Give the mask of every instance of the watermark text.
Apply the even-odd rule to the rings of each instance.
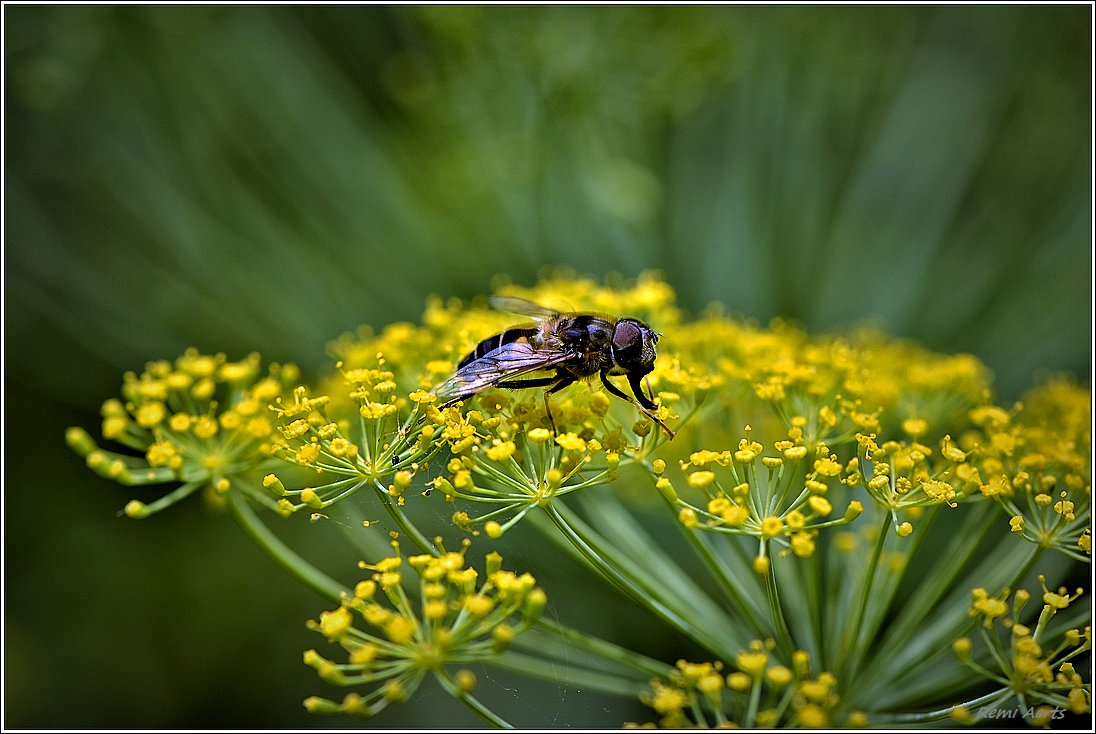
[[[1012,708],[981,707],[977,711],[976,718],[981,719],[1005,719],[1050,720],[1057,720],[1065,718],[1067,710],[1059,707],[1042,706],[1027,708],[1020,706]]]

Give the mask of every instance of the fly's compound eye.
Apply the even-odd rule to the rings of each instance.
[[[621,320],[617,324],[614,330],[613,339],[613,347],[618,353],[627,352],[641,347],[642,335],[639,326],[636,322],[629,320]]]
[[[641,370],[648,373],[652,369],[655,356],[654,349],[654,344],[658,336],[640,322],[634,319],[622,319],[615,326],[612,342],[615,362],[622,368],[629,371]]]

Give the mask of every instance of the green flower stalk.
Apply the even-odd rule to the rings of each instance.
[[[477,302],[429,300],[421,321],[342,337],[334,341],[335,369],[312,386],[290,384],[296,371],[278,366],[259,378],[257,357],[236,364],[191,353],[126,378],[123,400],[105,405],[104,436],[139,452],[138,456],[104,452],[79,428],[68,439],[95,471],[124,483],[174,483],[178,488],[129,514],[140,518],[203,485],[225,493],[242,528],[292,575],[340,606],[309,624],[346,652],[337,663],[311,650],[304,658],[328,683],[354,688],[340,701],[314,697],[305,704],[316,713],[372,716],[411,695],[428,676],[492,726],[511,725],[473,694],[475,665],[642,700],[662,726],[817,727],[962,724],[988,718],[1009,705],[1087,713],[1091,688],[1079,661],[1090,653],[1091,611],[1073,603],[1081,591],[1050,590],[1044,578],[1062,578],[1091,562],[1091,394],[1067,378],[1050,379],[1007,408],[995,404],[988,370],[971,355],[943,355],[868,330],[814,337],[783,321],[764,327],[731,319],[714,310],[690,321],[675,307],[673,290],[654,273],[609,287],[562,273],[529,288],[506,285],[503,293],[557,308],[636,316],[661,334],[655,367],[644,380],[673,439],[646,415],[595,382],[575,384],[552,395],[550,419],[541,389],[487,389],[458,403],[441,405],[432,390],[479,341],[513,326],[512,319]],[[658,631],[690,645],[690,653],[666,658],[548,620],[585,601],[531,579],[564,553],[605,586],[603,603],[622,614],[642,609]],[[333,581],[275,538],[255,509],[268,509],[275,522],[332,514],[386,520],[346,524],[348,538],[371,576],[350,590]],[[522,548],[531,573],[504,573],[496,545]],[[1025,607],[1020,589],[1038,563],[1044,610]],[[470,549],[485,556],[483,572],[464,559]],[[451,536],[460,537],[458,553],[444,550]]]

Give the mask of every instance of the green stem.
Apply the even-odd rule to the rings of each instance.
[[[734,610],[742,615],[756,637],[763,638],[769,634],[753,601],[747,597],[728,573],[728,568],[715,555],[712,549],[698,531],[681,526],[682,531],[729,602]],[[735,543],[734,539],[727,538],[728,542]]]
[[[435,677],[446,691],[487,724],[496,728],[515,728],[511,724],[496,714],[468,692],[463,690],[452,678],[446,669],[435,670]]]
[[[915,724],[944,719],[950,716],[954,710],[961,707],[968,709],[1005,701],[1010,697],[1011,693],[1008,689],[993,692],[950,707],[929,712],[896,714],[880,716],[868,715],[869,720],[873,726],[884,726],[888,724]]]
[[[146,517],[174,504],[192,493],[206,484],[207,479],[200,479],[183,484],[171,492],[161,497],[155,501],[144,505],[141,517]],[[119,514],[125,514],[123,509]]]
[[[610,551],[606,558],[611,562],[621,558],[617,564],[643,587],[669,606],[688,613],[696,625],[718,625],[726,621],[725,611],[714,601],[707,588],[697,583],[666,551],[664,545],[656,541],[623,504],[612,490],[603,492],[586,492],[573,498],[588,518],[596,518],[599,549]],[[743,649],[749,641],[737,627],[726,631],[731,643]],[[637,559],[642,559],[641,565],[634,565]],[[671,588],[663,580],[672,580]],[[587,532],[587,537],[592,538],[594,534]],[[567,518],[567,512],[560,512]]]
[[[586,690],[595,690],[606,693],[636,698],[647,689],[648,678],[630,678],[609,673],[581,669],[553,660],[551,661],[509,650],[504,654],[484,662],[502,669],[556,683],[562,678],[570,684]]]
[[[776,566],[775,561],[767,547],[766,552],[769,556],[770,566],[766,575],[766,587],[770,610],[778,642],[785,653],[790,657],[795,648],[781,605],[776,580]],[[765,545],[769,545],[767,540]]]
[[[951,543],[941,551],[939,562],[929,570],[916,595],[910,598],[906,606],[889,626],[892,631],[878,646],[870,665],[863,669],[854,697],[856,701],[875,702],[887,699],[896,684],[913,671],[922,668],[926,661],[948,649],[955,638],[969,631],[973,624],[968,614],[970,588],[980,585],[995,589],[1016,586],[1040,555],[1040,549],[1025,542],[1018,541],[1005,553],[996,552],[972,569],[967,568],[967,561],[974,556],[984,537],[978,527],[967,525],[960,529],[958,535],[971,538],[970,542]],[[925,602],[921,597],[921,588],[932,603]],[[940,584],[941,580],[947,581],[946,588]],[[918,612],[917,616],[911,616],[910,611]]]
[[[684,634],[723,658],[730,659],[736,652],[732,645],[728,645],[726,639],[708,632],[708,626],[690,623],[682,614],[655,598],[649,589],[645,589],[639,585],[615,563],[611,563],[605,559],[603,549],[591,545],[591,539],[580,532],[550,503],[544,508],[552,521],[568,540],[596,570],[627,596]]]
[[[759,708],[762,685],[760,680],[754,680],[751,689],[744,723],[747,728],[755,728],[757,725],[757,715]]]
[[[240,493],[229,491],[228,496],[228,505],[235,520],[249,537],[280,567],[296,579],[330,601],[341,602],[343,594],[349,594],[349,590],[317,569],[292,550],[282,541],[261,521],[248,502]]]
[[[920,635],[922,628],[921,621],[928,617],[944,596],[955,589],[956,581],[992,527],[985,517],[987,504],[971,507],[958,531],[952,534],[951,541],[937,555],[935,564],[919,583],[917,594],[910,597],[893,622],[888,625],[891,631],[881,646],[884,650],[895,650],[903,647],[916,635]]]
[[[410,522],[403,511],[393,500],[379,480],[375,480],[375,486],[383,505],[390,516],[400,529],[401,533],[409,537],[422,552],[435,556],[439,556],[440,552],[430,540],[426,538],[416,526]]]
[[[918,558],[918,552],[927,537],[941,509],[941,505],[936,505],[929,509],[918,523],[913,537],[904,540],[904,562],[887,576],[887,583],[884,588],[878,590],[879,598],[873,608],[873,614],[863,620],[865,631],[861,636],[861,645],[874,640],[890,610],[894,599],[911,565],[911,559]]]
[[[803,583],[808,609],[808,621],[812,643],[810,651],[814,659],[821,661],[827,661],[826,636],[823,632],[827,620],[825,616],[828,607],[823,602],[820,580],[826,578],[821,566],[825,561],[822,553],[816,552],[807,558],[806,574],[800,574]]]
[[[1033,546],[1032,553],[1005,587],[1014,591],[1023,579],[1030,571],[1036,562],[1042,555],[1045,549],[1040,546]]]
[[[566,538],[573,543],[572,536],[580,538],[585,547],[634,587],[680,616],[691,619],[694,627],[721,628],[730,621],[719,607],[700,591],[689,593],[694,588],[684,571],[675,564],[662,562],[657,556],[664,553],[661,547],[621,547],[606,537],[600,530],[596,531],[576,513],[558,500],[550,505],[551,510],[570,530]],[[609,516],[596,515],[599,525],[607,524],[609,532],[614,531],[610,523],[603,523]],[[573,546],[581,552],[582,546]],[[642,530],[637,528],[637,533],[642,534]]]
[[[704,563],[709,573],[716,581],[725,598],[730,602],[732,608],[743,616],[757,637],[765,637],[768,633],[764,626],[758,609],[751,599],[747,598],[734,579],[732,579],[725,564],[716,557],[712,549],[697,530],[686,528],[679,523],[675,523],[681,530],[687,540]],[[670,500],[663,498],[665,505],[675,513],[678,507]],[[734,544],[734,539],[726,539],[729,543]],[[653,470],[648,469],[653,478]]]
[[[560,638],[576,648],[607,661],[614,663],[621,667],[633,670],[646,676],[658,676],[665,677],[672,668],[668,665],[584,632],[541,617],[536,624],[532,631],[542,628],[546,633]],[[516,638],[514,645],[519,646],[528,634]]]
[[[860,581],[860,591],[855,600],[842,638],[841,655],[842,674],[838,679],[851,679],[861,665],[858,656],[861,640],[861,624],[870,596],[879,562],[890,525],[890,517],[888,513],[883,513],[883,518],[872,553]]]
[[[993,570],[1004,569],[986,586],[993,589],[1014,588],[1041,555],[1042,549],[1017,541],[1010,551],[987,559],[962,581],[951,597],[933,611],[931,617],[919,625],[919,636],[899,648],[889,647],[890,653],[886,655],[886,665],[862,676],[849,697],[849,705],[855,706],[864,701],[882,708],[915,695],[920,699],[945,693],[956,686],[969,686],[970,681],[960,678],[947,682],[948,675],[942,672],[932,678],[930,686],[914,672],[933,667],[933,661],[950,654],[951,643],[957,637],[968,634],[977,622],[967,614],[969,589],[973,587],[976,579],[984,578]],[[876,659],[886,654],[879,652]]]

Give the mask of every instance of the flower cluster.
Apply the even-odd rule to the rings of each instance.
[[[867,717],[859,710],[840,715],[836,679],[829,671],[812,676],[810,654],[800,649],[791,655],[790,667],[780,663],[772,654],[774,644],[771,640],[766,643],[756,641],[735,656],[733,671],[725,673],[725,665],[721,662],[690,663],[680,659],[666,680],[656,679],[651,682],[651,690],[640,699],[659,715],[658,726],[675,729],[719,727],[772,728],[789,726],[816,729],[837,726],[861,727],[867,725]]]
[[[261,502],[268,498],[248,479],[272,464],[271,447],[276,438],[275,425],[267,406],[281,396],[300,378],[296,366],[272,364],[263,372],[260,355],[253,353],[239,362],[228,361],[224,354],[207,355],[190,348],[176,360],[150,362],[140,374],[125,373],[121,399],[108,399],[102,406],[102,437],[136,453],[125,453],[101,449],[81,427],[68,429],[67,444],[85,458],[89,467],[98,474],[125,485],[180,484],[175,489],[153,501],[131,500],[124,509],[128,517],[142,518],[163,509],[204,487],[214,500],[236,487]]]
[[[364,483],[377,483],[376,472],[391,476],[390,493],[402,492],[436,451],[450,454],[444,473],[426,481],[425,494],[437,489],[448,501],[463,501],[487,508],[483,512],[456,511],[452,518],[460,529],[497,537],[553,497],[613,481],[622,462],[640,461],[667,441],[666,435],[633,407],[592,384],[577,385],[552,398],[550,419],[541,392],[492,389],[456,405],[438,406],[429,390],[451,373],[458,361],[482,339],[513,325],[515,317],[489,309],[484,303],[430,300],[420,326],[393,324],[375,335],[367,330],[354,337],[343,337],[332,346],[340,359],[339,374],[323,382],[330,399],[285,407],[279,415],[297,419],[283,424],[287,459],[323,470],[315,486],[290,491],[269,481],[290,502],[282,506],[322,508],[349,495]],[[554,308],[634,315],[662,329],[673,327],[680,319],[671,288],[654,275],[645,275],[633,284],[607,288],[560,274],[531,290],[508,285],[503,292]],[[694,407],[696,395],[682,396],[687,373],[672,356],[662,361],[648,380],[661,403],[657,419],[670,421],[670,405]],[[330,449],[334,440],[341,452],[360,444],[360,456],[340,456]],[[345,381],[363,380],[362,389],[346,391]],[[677,390],[657,391],[661,383]],[[360,433],[363,439],[347,436],[348,431]]]
[[[798,427],[804,444],[827,443],[832,447],[851,442],[856,432],[899,437],[907,435],[922,441],[938,438],[964,424],[966,411],[984,403],[990,395],[989,371],[971,355],[939,355],[911,342],[892,340],[875,331],[865,330],[846,335],[812,336],[779,319],[766,328],[734,321],[715,311],[699,319],[681,324],[666,340],[694,374],[703,374],[705,383],[717,387],[723,413],[732,418],[727,427],[749,423],[776,441],[787,431]],[[772,426],[764,420],[768,413],[776,420]]]
[[[303,660],[331,685],[367,687],[366,693],[349,693],[339,702],[312,696],[304,704],[313,713],[372,716],[392,702],[402,702],[413,694],[427,674],[433,674],[445,688],[458,697],[467,697],[475,686],[475,673],[463,667],[451,674],[447,666],[463,666],[484,662],[506,651],[515,638],[536,622],[548,599],[531,576],[502,569],[502,558],[497,552],[487,554],[483,575],[467,563],[463,551],[404,556],[394,541],[394,554],[375,563],[359,565],[372,572],[371,577],[358,583],[337,609],[323,613],[308,626],[343,648],[348,656],[344,664],[325,659],[313,649],[306,652]]]
[[[455,406],[440,412],[446,423],[443,432],[461,436],[463,421],[470,421],[474,426],[463,443],[451,444],[452,457],[446,466],[446,474],[433,479],[432,486],[450,500],[488,506],[487,511],[475,516],[461,509],[454,516],[455,525],[466,530],[482,525],[488,536],[496,538],[522,519],[528,511],[545,505],[553,499],[589,487],[608,484],[616,478],[622,454],[640,448],[628,444],[621,426],[603,423],[601,431],[577,433],[572,431],[556,435],[542,426],[522,430],[522,424],[532,409],[531,403],[514,402],[499,391],[492,409],[463,413]],[[561,402],[561,414],[570,418],[580,410],[578,403],[585,403],[584,409],[604,415],[609,401],[604,393],[578,390],[577,395]]]
[[[666,465],[660,458],[652,462],[652,471],[656,477],[656,487],[677,511],[678,519],[685,527],[726,534],[750,536],[759,539],[761,551],[755,560],[755,569],[764,576],[769,567],[766,550],[770,541],[783,546],[800,558],[810,556],[816,551],[814,539],[821,529],[850,522],[862,513],[862,504],[856,500],[849,501],[842,514],[835,516],[833,503],[829,496],[831,488],[848,482],[845,469],[823,443],[815,444],[811,456],[798,428],[791,432],[793,439],[777,440],[768,454],[761,443],[752,439],[748,425],[746,435],[739,440],[737,449],[694,451],[680,466],[689,490],[702,495],[705,504],[698,505],[681,498],[668,477],[664,476]]]
[[[1043,576],[1039,576],[1043,605],[1034,628],[1021,623],[1022,612],[1032,596],[1025,588],[1017,589],[1009,605],[1009,590],[995,597],[982,588],[973,589],[969,615],[978,621],[984,649],[976,652],[974,642],[968,637],[960,637],[953,644],[953,650],[961,662],[979,675],[997,683],[1000,687],[982,701],[979,709],[973,711],[966,707],[953,712],[953,716],[964,723],[972,723],[1013,701],[1024,709],[1035,709],[1034,721],[1049,723],[1053,717],[1040,712],[1050,709],[1082,714],[1091,711],[1091,684],[1085,682],[1072,661],[1091,649],[1091,626],[1054,631],[1052,625],[1055,615],[1064,612],[1083,592],[1078,587],[1072,595],[1063,587],[1050,591]]]
[[[1022,402],[1009,411],[990,405],[971,412],[972,429],[964,438],[964,445],[973,447],[976,469],[970,475],[984,495],[997,501],[1008,514],[1011,531],[1040,547],[1051,548],[1085,562],[1091,557],[1091,393],[1070,380],[1058,377],[1030,391]]]
[[[855,468],[864,472],[854,483],[862,483],[870,497],[891,516],[897,533],[904,537],[913,533],[913,525],[907,520],[899,521],[900,513],[916,518],[924,508],[942,505],[953,508],[973,494],[977,497],[977,482],[972,479],[974,472],[967,463],[967,455],[956,446],[949,435],[945,435],[936,450],[915,440],[890,440],[879,444],[873,435],[858,434],[856,438],[859,448]]]
[[[379,354],[383,355],[394,373],[393,378],[402,394],[432,387],[449,375],[456,363],[483,339],[515,325],[522,317],[494,310],[482,299],[467,303],[457,299],[430,298],[427,303],[419,325],[403,322],[388,325],[377,333],[365,326],[356,334],[341,336],[332,345],[332,351],[347,370],[373,366]],[[654,274],[643,275],[632,284],[620,283],[608,287],[562,272],[543,280],[531,289],[500,283],[499,293],[522,298],[562,312],[580,310],[637,317],[668,335],[680,321],[681,315],[674,303],[675,295],[669,285]],[[658,387],[658,370],[651,377],[651,385]],[[324,391],[334,395],[338,390],[324,387]]]
[[[564,273],[526,289],[505,283],[499,291],[555,309],[638,317],[660,333],[657,361],[644,383],[658,407],[652,415],[614,396],[595,380],[558,390],[489,388],[456,403],[440,400],[435,390],[479,341],[515,326],[516,317],[489,309],[485,301],[429,300],[420,324],[395,324],[335,341],[336,369],[310,388],[290,365],[261,371],[257,355],[237,363],[192,352],[126,376],[122,398],[104,404],[103,435],[137,454],[103,451],[79,428],[67,438],[92,469],[125,484],[179,483],[177,490],[149,504],[130,503],[129,514],[144,517],[203,486],[227,501],[246,531],[294,576],[340,606],[311,625],[348,654],[345,662],[332,662],[309,650],[304,659],[328,682],[360,688],[339,702],[313,697],[306,704],[312,712],[369,715],[410,695],[428,674],[488,724],[507,724],[471,697],[475,675],[464,666],[482,664],[555,680],[562,658],[543,636],[557,636],[575,656],[573,673],[585,688],[634,694],[655,675],[644,698],[667,727],[741,724],[755,727],[914,724],[964,716],[966,704],[1012,700],[1078,712],[1088,707],[1088,688],[1072,665],[1089,648],[1089,617],[1071,608],[1066,631],[1057,628],[1076,595],[1044,588],[1044,610],[1033,630],[1020,622],[1025,591],[1010,595],[1046,550],[1068,564],[1091,558],[1091,397],[1088,389],[1064,378],[1050,380],[1007,409],[994,403],[987,368],[970,355],[943,355],[869,331],[814,337],[781,320],[764,327],[729,318],[714,309],[690,321],[675,307],[673,290],[655,274],[602,286]],[[504,572],[498,554],[488,552],[482,577],[464,560],[471,543],[523,543],[529,527],[553,541],[553,554],[527,553],[534,560],[563,552],[613,587],[615,603],[632,604],[718,662],[667,664],[544,619],[505,656],[510,640],[533,625],[546,599],[530,575]],[[344,517],[370,518],[378,503],[418,555],[396,554],[365,567],[372,575],[349,593],[283,544],[242,499],[254,500],[288,518],[303,510],[317,516],[340,503]],[[385,549],[371,518],[352,541],[366,557]],[[447,552],[439,535],[455,528],[467,537],[460,553]],[[1000,686],[986,697],[964,665]],[[965,637],[949,647],[975,626],[983,637],[982,650]],[[969,605],[953,590],[980,586]]]
[[[408,399],[397,395],[392,372],[384,368],[384,358],[377,356],[375,367],[342,370],[343,388],[338,394],[357,407],[351,416],[331,417],[331,398],[325,395],[311,396],[303,385],[294,391],[291,402],[279,400],[275,406],[280,436],[273,453],[294,466],[312,470],[313,485],[290,490],[276,473],[266,476],[264,484],[279,496],[278,509],[287,515],[302,509],[321,510],[353,495],[363,488],[370,488],[387,495],[402,505],[404,490],[411,486],[416,473],[426,468],[428,460],[441,448],[435,423],[426,421],[419,407],[432,398],[419,390]]]

